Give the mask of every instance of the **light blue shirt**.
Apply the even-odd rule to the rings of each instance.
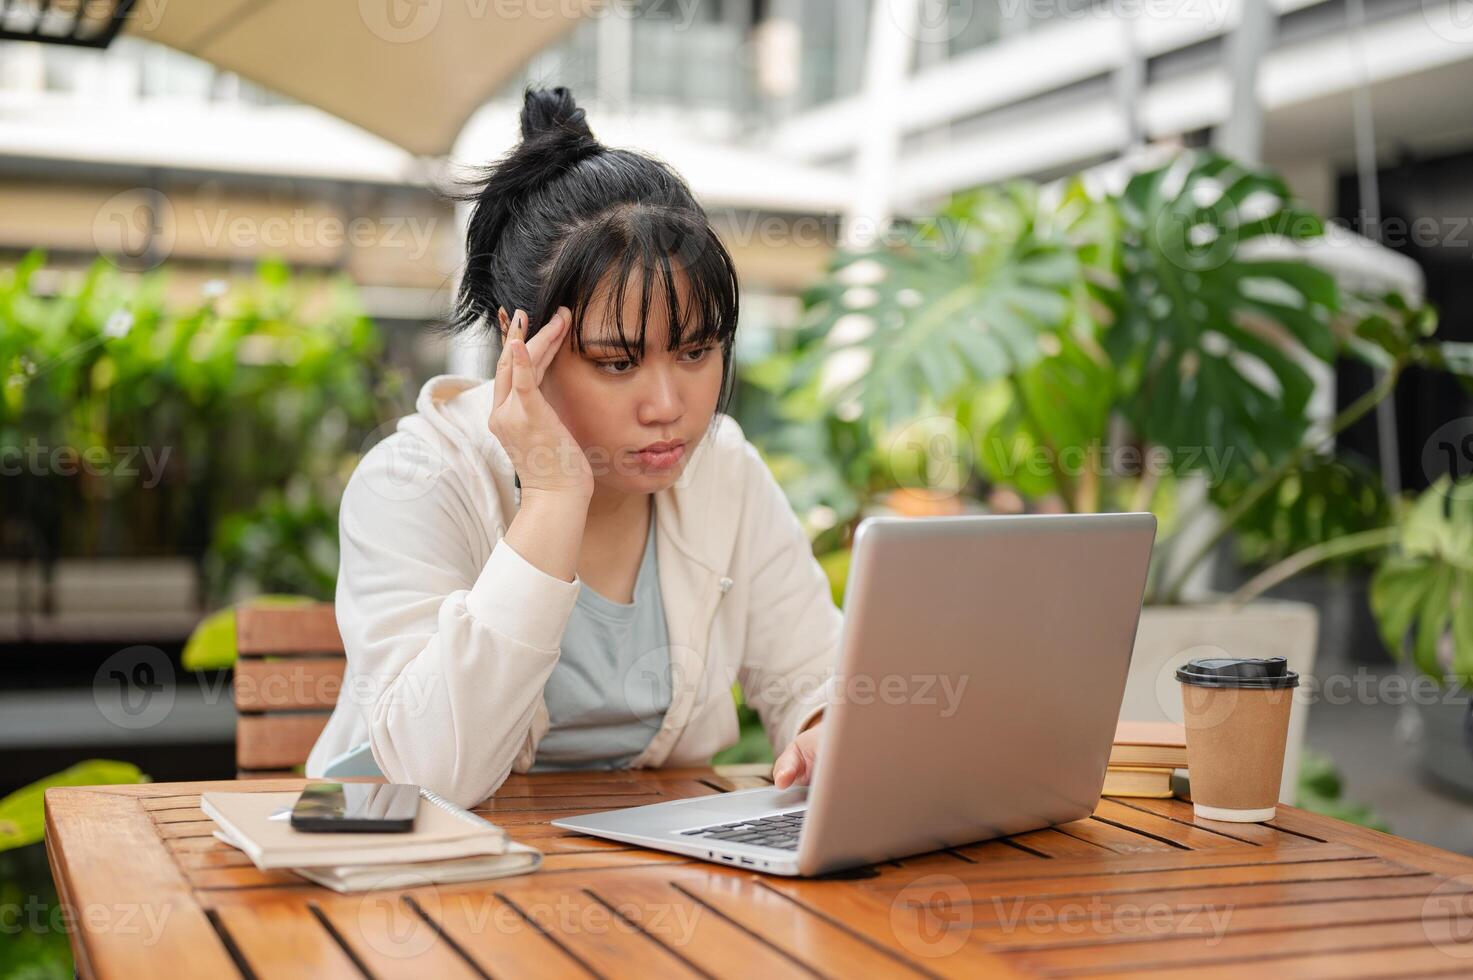
[[[647,746],[660,727],[671,702],[672,687],[668,632],[659,586],[653,513],[631,603],[616,603],[582,583],[562,639],[560,657],[543,689],[549,717],[549,729],[539,744],[532,771],[623,768]]]
[[[653,512],[631,604],[613,602],[582,583],[563,636],[560,656],[543,689],[550,727],[539,745],[532,769],[536,771],[580,769],[611,769],[624,767],[647,746],[660,727],[671,702],[672,684],[668,632],[658,579]],[[382,776],[366,741],[329,761],[322,772],[325,777]]]

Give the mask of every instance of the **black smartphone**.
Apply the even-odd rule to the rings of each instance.
[[[320,782],[308,784],[292,809],[291,826],[297,830],[311,832],[406,832],[412,830],[419,805],[419,786],[411,784],[390,784]]]

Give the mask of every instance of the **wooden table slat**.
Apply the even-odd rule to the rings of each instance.
[[[1414,945],[1345,952],[1324,952],[1295,956],[1278,956],[1268,952],[1252,958],[1240,958],[1216,964],[1194,965],[1188,971],[1175,971],[1176,976],[1188,975],[1194,980],[1242,980],[1246,976],[1271,977],[1275,980],[1362,980],[1393,977],[1468,977],[1472,972],[1467,954],[1459,956],[1426,940]],[[1049,974],[1087,977],[1097,980],[1163,980],[1174,973],[1153,969],[1146,971],[1128,969],[1121,971],[1079,971],[1068,974]]]
[[[627,876],[612,880],[600,888],[600,894],[619,908],[627,904],[643,912],[649,933],[682,955],[692,966],[713,976],[738,975],[765,977],[788,975],[799,965],[784,951],[696,901],[675,887],[675,881]]]
[[[784,955],[817,974],[842,977],[861,976],[882,970],[899,975],[923,974],[922,970],[907,957],[890,952],[880,953],[874,941],[868,938],[874,927],[873,921],[849,923],[819,915],[752,877],[707,876],[690,882],[677,882],[674,886],[710,912],[755,935]]]
[[[539,873],[487,881],[337,895],[286,871],[260,872],[242,853],[218,840],[198,804],[202,791],[294,791],[306,781],[282,778],[51,790],[47,794],[47,845],[62,900],[70,905],[168,910],[167,925],[147,944],[119,929],[117,917],[79,926],[71,935],[81,976],[150,975],[173,963],[227,977],[240,962],[257,976],[473,977],[478,976],[844,976],[861,975],[1091,977],[1364,976],[1473,973],[1473,860],[1285,806],[1269,825],[1197,820],[1186,800],[1104,799],[1091,816],[1070,824],[887,862],[854,873],[810,880],[766,876],[550,827],[551,818],[770,784],[768,766],[729,770],[693,769],[515,775],[476,810],[545,853]]]
[[[1051,858],[1086,857],[1100,857],[1113,852],[1099,844],[1064,833],[1055,828],[1046,829],[1014,835],[1008,839],[1013,845],[1024,848],[1040,856]]]
[[[1251,882],[1203,887],[1155,889],[1147,893],[1094,893],[1030,897],[1025,904],[1012,895],[974,904],[968,919],[974,928],[985,930],[997,948],[1012,948],[1016,945],[1049,945],[1102,940],[1098,933],[1071,932],[1063,928],[1028,939],[1015,940],[1007,934],[1024,918],[1044,928],[1096,915],[1114,916],[1117,908],[1127,917],[1146,905],[1157,919],[1169,918],[1173,930],[1189,932],[1214,925],[1213,916],[1218,909],[1232,909],[1231,926],[1263,920],[1290,922],[1300,907],[1344,908],[1347,915],[1353,914],[1355,902],[1366,902],[1378,909],[1396,909],[1405,897],[1423,905],[1446,882],[1436,876],[1422,874],[1368,881],[1357,878],[1284,882]],[[1114,937],[1135,941],[1138,936],[1121,932]]]
[[[1118,806],[1153,814],[1182,825],[1203,828],[1217,834],[1251,844],[1282,846],[1288,846],[1315,841],[1262,824],[1246,823],[1235,823],[1205,819],[1196,817],[1189,802],[1178,799],[1118,798],[1112,801]]]
[[[257,977],[287,980],[359,974],[360,970],[351,956],[315,915],[311,915],[303,901],[267,899],[248,905],[239,905],[214,912],[219,928]]]
[[[1095,820],[1128,827],[1138,833],[1172,841],[1179,845],[1192,849],[1233,848],[1242,847],[1244,841],[1213,829],[1175,822],[1158,814],[1126,806],[1112,799],[1102,799],[1096,809],[1094,815]]]
[[[1058,832],[1114,852],[1123,854],[1146,853],[1184,849],[1150,835],[1094,818],[1089,817],[1060,825],[1056,828]]]
[[[421,907],[427,920],[435,922],[447,939],[483,972],[495,977],[588,978],[589,970],[540,927],[505,900],[491,886],[480,894],[455,894],[437,898],[433,891],[419,890],[412,900]]]
[[[436,925],[424,916],[420,907],[394,892],[373,892],[363,895],[333,895],[314,898],[305,902],[316,907],[315,914],[331,926],[342,944],[346,946],[373,977],[390,980],[471,980],[481,975],[476,965],[442,937]]]

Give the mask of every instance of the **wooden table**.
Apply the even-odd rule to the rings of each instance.
[[[46,841],[59,895],[73,916],[72,946],[82,976],[412,977],[418,980],[493,976],[930,976],[1353,977],[1473,974],[1473,860],[1285,806],[1268,826],[1197,821],[1183,800],[1102,800],[1093,817],[1058,827],[898,861],[831,879],[804,881],[765,876],[558,831],[547,824],[558,816],[759,785],[767,779],[750,768],[514,775],[479,811],[548,855],[536,874],[469,884],[341,896],[284,872],[260,872],[240,853],[215,840],[197,802],[206,789],[281,790],[301,788],[303,780],[167,783],[47,791]]]

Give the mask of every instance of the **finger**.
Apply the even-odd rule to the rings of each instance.
[[[493,375],[493,409],[500,406],[504,401],[510,389],[511,370],[509,348],[503,343],[503,348],[496,364]]]
[[[521,395],[531,393],[535,388],[534,370],[525,342],[519,339],[512,342],[512,355],[514,370],[512,381],[514,389]]]
[[[809,754],[800,754],[803,762],[802,768],[800,774],[795,778],[795,783],[803,785],[808,785],[812,782],[816,769],[816,756]]]
[[[536,371],[537,380],[539,384],[561,349],[570,329],[570,320],[565,316],[555,316],[529,345]]]
[[[557,348],[566,329],[565,321],[561,308],[528,343],[528,348],[534,364],[540,371],[550,361],[551,355]]]
[[[507,332],[502,339],[501,349],[493,376],[493,409],[501,405],[512,388],[513,370],[511,352],[511,342],[516,336],[518,314],[513,316],[510,321],[506,320],[504,310],[499,314]]]
[[[800,774],[803,767],[801,755],[795,745],[790,745],[778,758],[775,763],[772,776],[775,786],[780,789],[784,789],[791,785]]]

